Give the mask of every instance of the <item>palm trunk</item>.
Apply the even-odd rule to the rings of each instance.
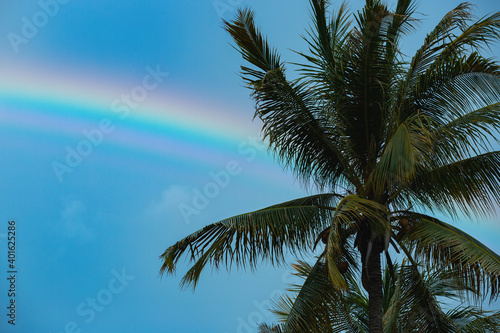
[[[369,257],[367,264],[368,283],[369,305],[369,333],[383,333],[383,324],[382,320],[383,316],[383,293],[380,251],[379,253],[377,244],[375,243]]]

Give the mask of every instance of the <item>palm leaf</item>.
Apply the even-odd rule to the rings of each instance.
[[[400,309],[402,310],[399,326],[400,329],[411,331],[443,333],[448,332],[456,332],[453,323],[444,314],[436,297],[436,293],[432,285],[432,279],[426,278],[414,265],[409,266],[403,266],[400,278],[403,280],[401,297],[403,305]]]
[[[494,212],[494,204],[499,204],[500,192],[500,151],[494,151],[458,161],[429,171],[425,170],[419,170],[418,174],[407,186],[402,195],[414,199],[415,203],[431,210],[437,209],[454,214],[459,207],[464,214]]]
[[[263,131],[264,137],[269,140],[271,150],[275,152],[277,157],[286,167],[290,167],[305,183],[309,182],[312,175],[318,185],[323,188],[335,184],[341,177],[341,181],[347,177],[351,183],[359,183],[353,171],[349,171],[350,165],[337,145],[336,141],[340,140],[340,134],[335,132],[327,123],[311,94],[299,84],[287,81],[285,76],[283,64],[279,62],[279,55],[269,47],[266,40],[260,33],[254,23],[253,14],[250,10],[239,11],[233,23],[224,22],[226,29],[232,36],[244,59],[258,68],[258,70],[242,67],[243,76],[253,90],[253,96],[257,104],[255,116],[259,117],[264,123]]]
[[[440,267],[452,269],[463,285],[469,286],[478,295],[483,295],[490,293],[491,298],[497,297],[500,290],[500,257],[486,246],[471,236],[459,229],[437,219],[421,214],[414,214],[408,217],[412,220],[413,225],[408,232],[402,242],[409,245],[413,250],[415,256]]]
[[[234,262],[237,266],[248,266],[254,269],[261,260],[268,260],[274,264],[283,263],[286,250],[295,253],[310,249],[317,235],[329,224],[333,210],[332,203],[337,195],[331,194],[321,194],[294,200],[253,212],[232,217],[207,226],[181,240],[167,249],[160,257],[164,261],[160,273],[173,273],[180,258],[186,253],[194,263],[182,280],[181,284],[195,287],[202,271],[209,262],[217,270],[222,263],[229,269]]]
[[[281,67],[280,57],[276,50],[272,49],[254,24],[254,13],[249,9],[238,10],[235,20],[231,23],[224,20],[224,25],[227,32],[229,32],[235,41],[238,48],[244,59],[261,70],[257,76],[258,78],[262,78],[262,74]]]

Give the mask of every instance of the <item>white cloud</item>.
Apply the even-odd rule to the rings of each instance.
[[[172,185],[162,191],[158,198],[153,199],[145,211],[145,216],[147,219],[160,220],[164,221],[165,219],[170,218],[174,215],[180,215],[178,206],[182,203],[185,203],[191,200],[189,188],[182,186],[176,185]]]
[[[85,223],[87,210],[85,205],[82,201],[78,200],[71,200],[65,199],[63,201],[64,207],[60,214],[60,218],[58,227],[60,231],[65,237],[69,238],[73,238],[77,237],[86,240],[95,238],[92,232]]]

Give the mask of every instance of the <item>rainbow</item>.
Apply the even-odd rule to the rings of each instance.
[[[126,115],[118,115],[111,105],[123,94],[129,94],[134,87],[141,84],[141,80],[134,81],[129,78],[119,78],[111,79],[95,73],[86,73],[57,69],[12,68],[3,73],[4,80],[0,80],[0,126],[4,128],[29,130],[35,133],[46,133],[78,139],[82,139],[82,129],[97,128],[101,119],[110,119],[115,129],[109,139],[109,143],[121,148],[134,149],[155,154],[172,154],[189,159],[200,161],[207,161],[207,156],[229,155],[235,152],[235,147],[249,136],[255,136],[259,133],[256,124],[250,123],[251,111],[247,118],[231,116],[237,112],[229,112],[214,101],[202,102],[190,93],[175,91],[167,91],[161,85],[155,90],[151,90],[146,98],[142,101]]]

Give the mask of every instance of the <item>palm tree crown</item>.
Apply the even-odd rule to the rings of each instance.
[[[264,259],[276,264],[283,262],[287,253],[308,252],[322,241],[325,249],[317,260],[324,260],[329,284],[337,290],[346,290],[359,261],[364,288],[369,292],[370,332],[383,332],[382,280],[380,259],[382,252],[390,262],[388,249],[391,244],[397,251],[402,250],[411,262],[421,261],[455,270],[459,279],[478,292],[496,297],[500,291],[500,257],[478,241],[460,230],[428,214],[439,212],[456,217],[460,213],[470,216],[491,213],[500,202],[500,152],[494,148],[500,125],[500,68],[496,61],[481,55],[482,50],[500,38],[500,12],[474,21],[470,4],[464,3],[451,10],[428,35],[413,57],[408,58],[401,51],[401,39],[415,28],[413,0],[399,0],[393,12],[381,0],[367,0],[363,10],[350,15],[344,2],[336,11],[329,11],[327,0],[310,0],[313,20],[307,39],[309,51],[301,53],[305,62],[299,65],[298,79],[287,79],[285,64],[256,27],[253,13],[250,9],[240,10],[233,22],[225,22],[225,26],[248,65],[242,67],[242,75],[256,102],[255,116],[263,121],[263,134],[271,150],[284,167],[291,169],[303,183],[319,189],[321,193],[234,217],[209,225],[169,247],[162,255],[163,265],[160,272],[173,273],[180,257],[186,252],[194,262],[183,279],[183,284],[195,286],[206,264],[230,268],[232,264],[254,267]]]

